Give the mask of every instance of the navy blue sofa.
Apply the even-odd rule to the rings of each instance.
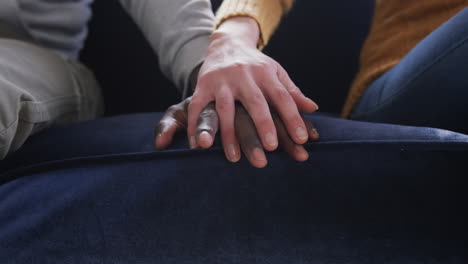
[[[295,162],[283,151],[268,153],[269,165],[263,169],[255,169],[243,158],[237,165],[226,162],[218,138],[210,150],[189,150],[184,135],[179,135],[169,150],[157,152],[153,147],[153,128],[165,107],[178,101],[178,95],[153,67],[155,58],[129,19],[118,6],[107,1],[96,1],[94,8],[96,15],[91,24],[91,34],[82,59],[94,69],[105,90],[107,109],[105,118],[67,126],[55,127],[31,137],[22,149],[0,163],[0,263],[467,263],[466,197],[468,166],[468,136],[441,129],[360,122],[340,119],[336,116],[356,68],[359,49],[367,31],[372,10],[372,1],[328,1],[324,3],[298,0],[296,8],[287,17],[266,51],[285,66],[299,85],[313,98],[320,103],[322,112],[307,116],[317,127],[321,135],[319,142],[305,144],[311,158],[304,163]],[[116,43],[110,46],[103,44],[104,40]]]

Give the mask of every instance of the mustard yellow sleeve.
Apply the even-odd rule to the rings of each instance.
[[[258,45],[261,50],[268,42],[271,36],[277,27],[283,14],[287,12],[291,7],[294,0],[224,0],[217,12],[216,17],[216,27],[217,27],[228,18],[236,16],[248,16],[254,18],[258,23],[260,30],[260,36]]]

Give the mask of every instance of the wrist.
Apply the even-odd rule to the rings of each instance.
[[[222,42],[236,42],[241,43],[248,46],[256,48],[258,46],[260,35],[260,30],[258,24],[255,19],[247,16],[236,16],[226,19],[214,32],[210,40],[211,43]]]

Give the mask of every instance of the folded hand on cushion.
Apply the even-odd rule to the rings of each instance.
[[[261,168],[267,166],[267,161],[262,144],[254,123],[246,110],[240,103],[235,104],[235,121],[234,123],[236,135],[238,139],[240,147],[245,156],[254,167]],[[188,107],[192,98],[191,96],[180,103],[169,107],[155,129],[155,145],[158,150],[162,150],[168,147],[171,143],[175,133],[187,129],[188,115]],[[219,127],[219,120],[216,111],[216,107],[214,103],[210,103],[204,108],[199,117],[196,128],[196,140],[189,143],[192,148],[208,148],[212,146],[214,139]],[[308,153],[303,146],[294,142],[289,135],[284,123],[276,113],[272,113],[272,117],[278,134],[279,145],[293,158],[298,161],[304,161],[308,159]],[[236,145],[234,149],[228,147],[224,144],[224,151],[227,159],[232,162],[238,162],[241,156],[241,152],[235,150],[240,148]],[[319,136],[312,123],[308,119],[301,117],[307,128],[310,140],[317,140]]]

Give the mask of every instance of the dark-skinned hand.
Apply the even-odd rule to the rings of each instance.
[[[240,104],[236,104],[235,113],[235,122],[234,126],[240,147],[245,156],[254,167],[261,168],[267,166],[267,160],[261,140],[257,133],[255,125],[245,108]],[[170,145],[176,133],[187,129],[188,115],[188,106],[191,101],[191,96],[180,103],[169,107],[155,129],[155,145],[158,150],[164,150]],[[219,121],[214,103],[210,103],[202,112],[198,119],[196,131],[195,141],[189,142],[191,148],[207,148],[211,147],[219,127]],[[291,139],[283,122],[277,114],[272,113],[273,120],[278,134],[279,144],[292,158],[298,161],[305,161],[309,157],[308,153],[302,145],[296,143]],[[308,131],[309,139],[314,140],[318,139],[319,135],[311,122],[307,119],[302,117]],[[236,162],[240,160],[241,154],[236,151],[229,150],[224,147],[224,151],[227,159],[232,162]],[[237,145],[235,149],[240,149]]]

